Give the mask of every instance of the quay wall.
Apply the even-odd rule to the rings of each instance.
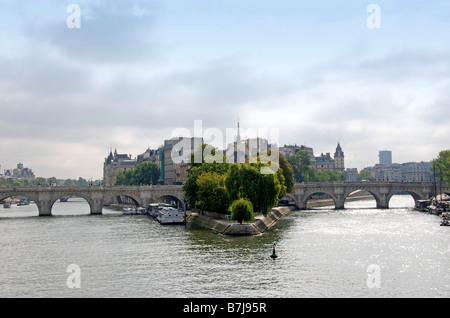
[[[291,208],[287,207],[275,207],[266,216],[260,215],[256,216],[254,222],[240,224],[233,221],[215,218],[202,214],[196,213],[192,213],[188,216],[188,220],[225,235],[241,236],[250,235],[256,235],[261,234],[275,224],[277,220],[291,211]]]
[[[262,234],[277,222],[282,217],[288,214],[291,210],[295,210],[295,206],[279,206],[272,209],[270,213],[266,216],[260,215],[255,216],[255,220],[253,222],[240,224],[233,221],[228,220],[223,217],[218,218],[214,216],[214,214],[206,212],[200,212],[200,211],[191,213],[187,216],[187,220],[198,224],[219,233],[226,235],[240,236],[257,235]],[[311,200],[308,203],[308,207],[317,207],[334,205],[334,201],[331,199],[325,199],[321,200]],[[367,196],[363,195],[352,197],[347,198],[348,201],[368,200],[373,199],[372,195]]]

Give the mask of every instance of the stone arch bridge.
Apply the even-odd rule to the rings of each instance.
[[[416,202],[419,200],[426,200],[434,197],[436,188],[439,195],[442,188],[442,193],[450,194],[450,187],[444,184],[441,187],[438,183],[437,188],[434,183],[405,183],[383,182],[324,182],[322,183],[316,182],[310,183],[296,183],[294,189],[293,193],[285,195],[289,200],[294,201],[297,209],[306,209],[308,200],[315,194],[320,194],[324,193],[328,195],[333,199],[336,209],[343,209],[346,198],[355,191],[362,190],[366,191],[373,195],[378,209],[385,209],[389,208],[389,202],[393,195],[406,192],[410,194]]]
[[[19,196],[28,198],[30,200],[35,202],[38,207],[40,217],[51,215],[52,206],[58,199],[69,196],[76,196],[85,199],[89,205],[91,214],[101,214],[103,206],[112,204],[117,196],[123,196],[131,198],[134,203],[138,206],[147,207],[149,203],[159,202],[164,198],[170,198],[176,201],[184,202],[185,196],[181,185],[168,185],[164,186],[94,186],[72,187],[50,186],[26,187],[22,187],[0,188],[0,202],[6,198]]]
[[[49,186],[0,188],[0,202],[6,198],[19,196],[28,198],[37,204],[40,216],[49,216],[53,205],[59,198],[70,196],[77,196],[85,199],[89,205],[91,214],[101,214],[103,206],[112,204],[116,196],[125,196],[131,198],[137,206],[147,207],[149,203],[159,202],[164,198],[170,198],[182,202],[186,199],[181,185],[162,185],[158,186],[112,186],[58,187]],[[336,209],[343,209],[346,198],[352,193],[359,190],[364,190],[372,194],[376,201],[377,208],[384,209],[389,208],[389,202],[392,196],[398,193],[405,192],[409,193],[416,201],[429,199],[435,195],[435,185],[431,183],[401,183],[379,182],[328,182],[320,183],[314,182],[312,183],[296,183],[292,194],[287,194],[285,198],[295,202],[297,209],[306,209],[308,200],[315,194],[325,193],[333,199]],[[450,195],[450,187],[443,183],[442,192]],[[438,185],[437,190],[439,194],[442,188]]]

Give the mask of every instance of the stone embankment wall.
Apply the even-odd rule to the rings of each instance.
[[[244,235],[257,235],[262,233],[275,224],[278,219],[290,212],[290,207],[277,207],[272,209],[270,213],[265,217],[261,215],[255,217],[255,222],[239,224],[232,221],[214,218],[209,216],[196,213],[192,213],[188,216],[188,220],[194,222],[217,232],[227,235],[241,236]]]

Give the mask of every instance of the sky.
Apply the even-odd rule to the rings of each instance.
[[[147,0],[125,1],[101,0],[1,0],[0,6],[0,170],[15,168],[19,161],[42,177],[102,179],[104,160],[111,149],[135,157],[149,148],[156,149],[179,128],[194,132],[194,121],[201,121],[203,132],[212,127],[223,132],[240,124],[242,137],[256,137],[251,133],[258,130],[278,131],[278,143],[305,145],[313,148],[316,156],[328,152],[333,154],[339,141],[345,154],[345,168],[362,168],[377,164],[379,150],[392,150],[394,162],[429,161],[438,156],[439,151],[450,148],[450,2],[442,0],[424,1],[387,1],[335,0],[331,1],[271,0]]]

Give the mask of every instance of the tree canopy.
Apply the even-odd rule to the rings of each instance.
[[[242,198],[242,199],[235,200],[232,204],[230,208],[231,212],[231,219],[237,221],[238,221],[241,225],[243,221],[249,222],[248,221],[254,221],[253,207],[252,203],[247,199]]]
[[[156,184],[159,178],[160,170],[158,166],[154,162],[150,162],[146,161],[148,162],[143,162],[138,164],[134,169],[127,170],[123,170],[118,172],[116,181],[116,185],[139,185]]]
[[[369,181],[374,181],[375,179],[371,172],[367,169],[363,169],[358,173],[357,180],[360,181],[366,180]]]
[[[222,213],[231,210],[231,204],[235,201],[241,199],[246,199],[250,201],[253,210],[266,214],[271,208],[277,204],[279,199],[288,191],[292,192],[294,187],[294,181],[292,168],[284,157],[280,156],[280,161],[277,167],[277,173],[261,174],[261,168],[271,166],[270,163],[262,163],[258,155],[257,163],[235,163],[231,164],[208,160],[202,157],[203,163],[195,163],[191,160],[190,167],[187,172],[188,176],[183,188],[185,195],[189,198],[191,207]],[[217,150],[207,145],[202,145],[202,149],[205,150],[215,156]]]
[[[444,150],[439,153],[439,154],[438,158],[434,160],[436,171],[436,177],[441,180],[445,182],[448,185],[450,185],[450,150]]]

